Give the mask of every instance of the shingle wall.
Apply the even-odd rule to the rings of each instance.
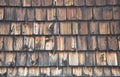
[[[34,76],[41,77],[90,77],[88,76],[95,77],[106,77],[104,76],[113,77],[120,76],[120,0],[0,0],[0,77],[36,77]]]

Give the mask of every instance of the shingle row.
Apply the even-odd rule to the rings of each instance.
[[[68,20],[113,20],[111,19],[119,20],[120,18],[120,7],[111,7],[107,6],[106,8],[106,6],[104,7],[77,7],[75,8],[71,7],[63,8],[63,7],[61,8],[57,7],[59,8],[53,7],[55,8],[24,8],[8,7],[5,8],[1,7],[0,10],[0,20],[4,20],[17,21],[51,21],[55,20],[59,21]]]
[[[120,50],[120,42],[119,37],[120,39],[119,35],[118,37],[116,36],[33,36],[35,37],[29,36],[0,36],[0,50],[3,51],[14,51],[12,50],[17,51],[32,51],[37,50],[35,51],[41,50],[39,51],[46,50],[53,50],[62,51],[66,50],[73,51],[86,51],[93,50],[91,51],[102,50],[113,51]]]
[[[120,25],[119,21],[110,21],[112,22],[106,21],[91,21],[87,22],[83,21],[78,21],[80,22],[6,22],[8,23],[4,22],[0,22],[0,35],[108,35],[110,34],[115,35],[119,35],[120,33]]]
[[[120,74],[120,69],[115,67],[107,68],[109,67],[72,67],[74,68],[68,67],[60,67],[62,68],[57,67],[53,67],[47,68],[48,67],[43,68],[45,67],[41,68],[37,67],[38,68],[33,67],[27,68],[29,67],[21,67],[17,68],[0,68],[0,72],[1,72],[0,76],[3,76],[8,77],[6,76],[10,77],[8,76],[17,77],[27,77],[25,76],[30,77],[32,76],[37,77],[41,77],[39,76],[44,77],[52,77],[50,76],[54,77],[58,76],[56,77],[64,77],[62,76],[66,77],[70,76],[68,77],[81,77],[85,76],[83,77],[90,76],[95,76],[99,77],[103,76],[107,77],[109,76],[114,77],[118,77]]]
[[[104,66],[110,67],[114,66],[118,67],[120,66],[120,62],[119,58],[120,56],[120,52],[105,52],[107,51],[99,52],[100,51],[94,52],[58,52],[52,51],[54,52],[11,52],[3,53],[5,52],[0,52],[0,67],[6,66],[10,67],[14,67],[18,66],[19,67],[23,66],[27,67],[38,66],[42,67],[46,66],[44,67],[50,66],[55,67],[57,66],[62,67],[66,66],[64,67],[68,67],[71,66],[69,67],[77,66],[75,67],[88,66],[95,66],[97,67],[102,66],[106,67]]]
[[[7,6],[5,5],[10,6],[18,6],[29,7],[33,6],[31,7],[36,6],[56,6],[54,5],[59,6],[96,6],[94,5],[98,6],[111,5],[119,5],[120,3],[120,1],[118,0],[1,0],[0,2],[0,6]]]

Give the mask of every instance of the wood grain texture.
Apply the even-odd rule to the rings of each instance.
[[[106,7],[104,8],[103,9],[103,19],[108,20],[112,19],[112,8],[110,7]]]
[[[44,23],[40,23],[39,28],[39,33],[40,35],[44,33]]]
[[[120,7],[114,7],[113,10],[113,18],[116,19],[120,19],[120,10],[119,12],[120,8]]]
[[[96,61],[97,65],[106,65],[107,64],[107,60],[106,62],[107,59],[107,56],[105,52],[96,52]]]
[[[0,23],[0,34],[6,35],[9,34],[10,30],[9,25],[10,27],[9,23]]]
[[[45,50],[53,50],[55,46],[55,41],[54,37],[50,36],[46,36],[48,37],[45,37]]]
[[[21,34],[21,24],[19,23],[12,23],[11,26],[10,30],[10,34],[14,35],[18,35]]]
[[[52,67],[51,70],[51,76],[62,76],[62,68],[56,67]]]
[[[99,33],[98,28],[99,30],[98,23],[99,22],[91,22],[90,25],[90,33],[93,34],[98,34]]]
[[[100,34],[109,34],[110,33],[110,29],[109,24],[108,22],[103,22],[99,23]]]
[[[42,52],[40,53],[39,54],[39,62],[40,66],[49,66],[49,54],[46,52]]]
[[[17,59],[16,66],[25,66],[27,62],[26,61],[27,56],[26,53],[17,53]]]
[[[38,35],[39,33],[39,23],[34,22],[33,26],[34,30],[33,29],[33,34]]]
[[[69,67],[64,67],[63,70],[63,76],[72,76],[72,69]]]
[[[54,23],[44,23],[44,35],[50,35],[54,33]]]
[[[86,56],[85,58],[85,52],[79,52],[79,57],[78,55],[79,61],[79,65],[85,65],[85,60]]]
[[[56,52],[53,52],[49,53],[49,66],[58,66],[58,54]]]
[[[78,34],[78,23],[74,22],[72,24],[72,33],[74,34]]]
[[[18,77],[23,76],[27,76],[28,72],[28,68],[27,67],[23,68],[25,67],[19,67],[18,70],[18,72],[16,76]]]
[[[88,20],[92,19],[92,8],[88,7],[90,8],[83,7],[82,10],[82,19],[84,20]]]
[[[104,72],[104,75],[107,76],[111,76],[111,69],[106,67],[103,68]]]
[[[80,22],[78,25],[79,34],[88,34],[88,23],[86,22]]]
[[[82,76],[82,68],[80,67],[74,67],[73,70],[73,75],[76,76]]]
[[[87,66],[91,66],[95,65],[95,53],[93,52],[87,52],[86,55],[86,60],[85,58],[86,64]]]
[[[57,11],[57,15],[59,20],[66,20],[67,16],[66,15],[66,8],[58,8]],[[61,0],[56,0],[59,1],[63,1]]]
[[[107,64],[111,66],[112,65],[117,66],[118,65],[117,56],[116,52],[110,52],[108,53],[107,54]]]
[[[86,76],[92,76],[93,75],[92,72],[93,74],[92,68],[88,67],[84,67],[83,70],[83,75]]]
[[[78,52],[72,52],[70,53],[69,54],[69,65],[76,66],[79,64],[78,56]]]
[[[20,35],[19,37],[15,37],[14,40],[14,50],[22,50],[23,48],[23,39]]]
[[[9,50],[7,51],[12,50],[13,50],[13,38],[9,36],[7,37],[8,36],[4,37],[4,50]]]
[[[117,55],[118,63],[120,67],[120,61],[119,56],[120,58],[120,52],[118,52]]]
[[[76,18],[80,20],[82,19],[82,9],[81,8],[77,8],[76,11],[77,11],[76,15],[77,13]]]
[[[4,16],[4,9],[2,8],[0,8],[0,20],[2,20]]]
[[[74,1],[74,5],[77,6],[82,6],[86,3],[85,2],[84,0],[72,0]]]
[[[50,20],[55,20],[56,18],[56,14],[57,14],[55,10],[55,8],[51,8],[47,9],[47,19]]]
[[[0,66],[4,66],[5,64],[5,54],[1,52],[0,53]]]
[[[119,22],[110,22],[110,30],[111,34],[119,34],[120,33],[120,29]]]
[[[50,76],[50,68],[46,68],[48,67],[44,68],[41,68],[41,76]]]
[[[65,50],[76,50],[77,48],[76,37],[66,36],[65,39]]]
[[[103,76],[103,69],[99,67],[95,67],[94,70],[95,77],[96,76]]]
[[[7,69],[5,68],[0,68],[0,75],[4,77],[8,76],[7,75]]]
[[[25,19],[26,9],[24,8],[16,8],[15,10],[16,14],[15,12],[16,16],[16,20],[21,21]],[[11,0],[11,1],[12,1],[13,0]],[[21,12],[22,12],[22,13],[21,14]]]
[[[120,76],[120,68],[112,68],[111,70],[112,72],[112,76]]]
[[[103,18],[103,12],[101,7],[94,7],[93,9],[94,19],[98,20],[102,20]]]
[[[38,54],[37,52],[33,52],[31,53],[27,53],[27,66],[38,66],[39,65],[39,61]]]
[[[107,42],[106,37],[104,36],[99,36],[98,39],[98,46],[99,50],[106,50]]]
[[[88,37],[84,36],[78,36],[78,50],[87,50],[87,43],[86,38]]]
[[[35,13],[33,8],[26,9],[27,11],[27,20],[29,21],[33,21],[35,17],[35,14],[33,13]]]
[[[0,50],[4,49],[3,48],[3,42],[4,44],[3,40],[3,37],[0,37]]]
[[[43,36],[37,36],[39,37],[35,37],[35,50],[44,50],[45,48],[45,37]]]
[[[31,67],[33,68],[28,68],[29,72],[28,71],[28,76],[39,76],[40,75],[39,72],[40,74],[39,68],[37,68]]]
[[[34,37],[24,37],[24,41],[23,50],[27,50],[30,51],[34,50]]]
[[[8,52],[10,53],[6,53],[5,61],[5,65],[8,66],[15,66],[16,62],[15,58],[16,60],[16,53],[14,53]]]
[[[64,50],[65,48],[64,44],[64,40],[65,40],[63,36],[56,36],[57,44],[57,50]]]
[[[88,36],[88,41],[89,45],[88,43],[89,49],[90,50],[95,50],[97,47],[96,36]]]
[[[117,39],[118,38],[114,36],[110,37],[112,36],[108,36],[108,41],[109,49],[112,50],[117,50],[118,48]]]
[[[53,23],[54,27],[53,25],[54,29],[53,31],[55,31],[52,33],[56,34],[60,34],[59,31],[59,23]],[[50,26],[51,28],[53,27],[51,26]]]
[[[78,17],[77,16],[76,10],[78,9],[72,8],[67,8],[67,19],[70,20],[74,20]]]
[[[45,20],[47,17],[47,12],[45,8],[37,8],[36,10],[35,8],[36,14],[36,20]]]
[[[64,52],[60,53],[59,54],[59,66],[67,66],[69,62],[68,59],[68,53]]]
[[[60,25],[60,34],[67,34],[65,35],[71,34],[71,23],[69,22],[61,22]]]
[[[73,1],[75,0],[64,0],[64,4],[67,6],[72,6],[73,5]]]
[[[33,27],[32,23],[23,23],[22,26],[22,34],[25,35],[33,34]]]
[[[8,77],[15,77],[17,73],[17,68],[8,68]]]

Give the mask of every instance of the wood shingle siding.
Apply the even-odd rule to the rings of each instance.
[[[120,9],[119,4],[120,6],[120,0],[0,0],[0,77],[84,77],[120,77]]]

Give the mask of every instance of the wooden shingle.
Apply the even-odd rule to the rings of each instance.
[[[2,20],[4,16],[4,8],[0,8],[0,20]]]
[[[1,62],[0,60],[0,66],[4,66],[5,64],[5,53],[1,52],[0,53],[0,58]]]
[[[107,61],[106,63],[107,57],[107,56],[105,52],[96,52],[96,62],[98,66],[101,65],[106,65]]]
[[[52,67],[51,70],[51,76],[62,76],[62,69],[57,67]]]
[[[103,19],[108,20],[112,19],[112,8],[110,7],[106,7],[104,8],[103,9]]]
[[[67,16],[66,12],[66,8],[58,8],[57,10],[57,14],[58,20],[66,20],[67,17],[66,14]]]
[[[14,76],[12,77],[16,76],[17,72],[17,69],[15,68],[9,68],[8,71],[8,76]]]
[[[16,15],[16,20],[21,21],[25,20],[26,10],[25,8],[17,8],[15,9]]]
[[[67,19],[70,20],[75,20],[76,18],[76,9],[74,8],[67,8]]]
[[[120,8],[120,7],[113,7],[113,18],[116,19],[120,19],[120,10],[119,12]]]
[[[40,74],[39,69],[40,68],[28,68],[29,72],[28,71],[28,76],[39,76],[39,72]]]
[[[120,13],[119,9],[120,0],[0,0],[0,77],[84,77],[113,77],[120,77],[120,49]]]
[[[89,6],[93,6],[95,3],[95,1],[93,0],[86,0],[86,5]]]
[[[35,8],[36,15],[35,13],[36,17],[36,20],[45,20],[47,17],[47,12],[45,8],[37,8],[36,10]]]
[[[27,55],[24,51],[24,53],[17,53],[17,60],[16,58],[17,62],[16,60],[16,66],[24,66],[28,63],[26,62],[27,58]],[[23,71],[21,67],[20,73],[21,72]],[[18,68],[18,70],[19,70],[19,69]],[[24,74],[24,73],[23,72],[23,74]]]
[[[21,0],[9,0],[9,5],[12,6],[20,6],[21,4]]]
[[[68,53],[64,52],[60,53],[59,54],[59,66],[67,66],[69,62],[68,59]]]

